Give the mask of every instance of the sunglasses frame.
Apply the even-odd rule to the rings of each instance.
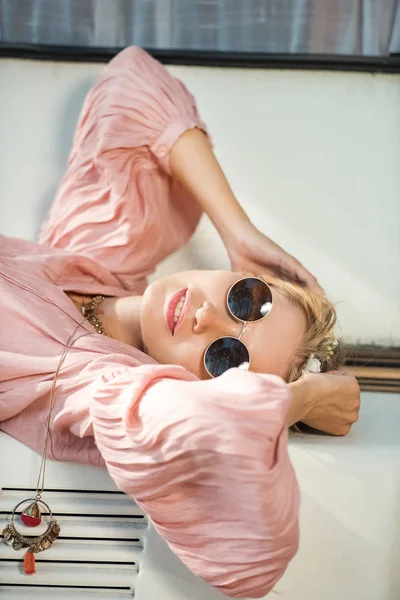
[[[245,348],[247,352],[249,357],[247,370],[249,370],[251,362],[251,357],[250,352],[247,346],[241,339],[246,329],[248,323],[257,323],[269,316],[273,306],[273,294],[270,286],[263,280],[261,276],[256,277],[250,276],[241,278],[231,285],[226,295],[226,306],[229,314],[236,322],[243,323],[242,329],[238,337],[230,336],[224,336],[217,338],[210,343],[206,348],[203,354],[203,361],[204,367],[206,371],[211,378],[216,378],[217,376],[211,374],[207,368],[206,363],[206,358],[207,352],[212,345],[219,340],[226,339],[233,339],[237,340],[241,342]],[[229,295],[235,285],[242,281],[248,279],[260,279],[269,290],[271,294],[271,308],[267,314],[258,319],[251,321],[245,321],[235,316],[231,310],[228,301]]]

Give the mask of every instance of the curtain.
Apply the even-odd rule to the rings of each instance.
[[[400,0],[0,0],[0,44],[34,44],[115,48],[135,44],[154,49],[179,49],[236,52],[315,54],[370,56],[386,56],[400,52]]]

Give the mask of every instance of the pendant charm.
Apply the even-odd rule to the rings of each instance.
[[[23,524],[29,527],[36,527],[41,524],[41,513],[37,500],[28,506],[26,510],[23,511],[21,515],[21,520]]]
[[[24,558],[24,573],[28,575],[31,575],[36,573],[34,553],[30,550],[28,550],[25,555]]]
[[[2,531],[4,542],[12,546],[14,550],[27,549],[24,559],[24,572],[29,575],[35,574],[35,559],[34,554],[49,549],[60,534],[60,527],[52,514],[51,510],[47,504],[37,496],[36,498],[23,500],[13,509],[11,521],[7,527]],[[29,536],[25,536],[18,532],[15,525],[15,517],[17,509],[22,505],[29,503],[28,507],[21,513],[21,520],[23,524],[29,527],[36,527],[41,523],[42,517],[39,504],[43,506],[48,514],[49,523],[47,528],[44,533],[35,537]]]

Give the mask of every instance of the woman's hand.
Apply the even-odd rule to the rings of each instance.
[[[316,279],[301,263],[261,232],[249,221],[243,223],[239,230],[235,230],[235,235],[229,236],[225,236],[224,241],[232,266],[232,270],[237,271],[251,272],[258,275],[264,272],[269,272],[279,277],[307,285],[316,292],[321,292],[321,288]]]
[[[350,432],[352,426],[358,419],[360,407],[360,391],[356,378],[341,371],[318,374],[309,373],[290,385],[295,392],[294,399],[297,404],[292,410],[292,424],[294,424],[294,419],[299,420],[313,428],[332,435],[343,436]],[[301,399],[302,395],[307,397],[305,410],[301,410],[302,403]]]

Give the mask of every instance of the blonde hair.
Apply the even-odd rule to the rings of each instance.
[[[338,369],[342,366],[344,359],[343,347],[339,340],[335,341],[333,329],[337,321],[336,310],[332,303],[322,294],[313,293],[310,289],[298,284],[276,278],[269,275],[263,275],[262,278],[272,289],[276,289],[293,303],[301,308],[306,320],[306,331],[300,345],[292,359],[290,367],[285,378],[289,383],[299,378],[311,354],[321,361],[321,372],[325,372]]]

